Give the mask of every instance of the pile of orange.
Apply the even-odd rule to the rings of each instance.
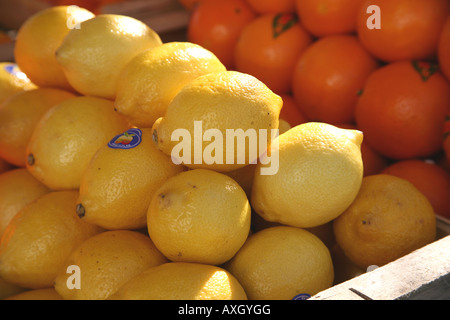
[[[275,92],[283,97],[284,103],[281,116],[292,126],[309,121],[318,121],[360,130],[364,133],[363,152],[365,175],[377,174],[392,166],[391,174],[403,176],[429,195],[437,214],[450,218],[450,70],[450,1],[444,0],[307,0],[178,0],[190,13],[187,40],[201,45],[216,54],[228,68],[250,74],[258,78]]]

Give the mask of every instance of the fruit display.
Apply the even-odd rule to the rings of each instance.
[[[0,61],[0,277],[0,300],[301,300],[405,256],[437,240],[437,220],[450,218],[450,0],[377,0],[175,0],[190,16],[183,39],[168,41],[140,19],[118,13],[100,13],[99,6],[123,1],[47,1],[50,6],[32,15],[18,28],[14,44],[14,61]]]

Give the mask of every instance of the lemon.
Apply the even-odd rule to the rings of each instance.
[[[65,100],[52,108],[43,115],[34,130],[26,150],[27,157],[26,168],[39,180],[53,190],[79,189],[81,177],[88,165],[90,160],[98,149],[107,144],[111,137],[128,129],[129,125],[125,118],[114,111],[113,102],[105,99],[85,96],[80,96]]]
[[[2,105],[0,105],[0,135],[3,139],[0,139],[0,157],[17,166],[21,167],[25,167],[26,163],[26,148],[33,131],[37,123],[44,114],[53,106],[69,98],[76,97],[73,93],[65,90],[53,88],[38,88],[19,92]]]
[[[172,176],[184,170],[183,166],[174,164],[169,157],[158,150],[152,140],[151,128],[143,129],[132,129],[125,133],[141,141],[131,148],[126,148],[129,144],[116,143],[123,135],[119,135],[111,140],[112,146],[106,145],[100,148],[91,160],[81,179],[80,188],[80,195],[78,201],[77,212],[80,217],[87,222],[96,224],[106,229],[129,229],[146,228],[147,220],[147,211],[153,195],[163,182]],[[131,146],[135,143],[131,140]]]
[[[256,161],[259,156],[266,152],[267,148],[274,136],[272,129],[278,130],[279,120],[279,115],[282,105],[281,97],[272,92],[266,85],[253,76],[235,71],[214,72],[198,77],[182,88],[170,103],[164,116],[155,121],[153,126],[154,132],[154,138],[160,150],[173,157],[175,161],[182,163],[190,168],[199,168],[225,172],[236,170]]]
[[[309,122],[292,128],[278,137],[276,151],[279,157],[279,168],[277,173],[270,175],[261,175],[259,168],[265,164],[258,164],[253,183],[251,201],[254,210],[266,220],[303,228],[315,227],[326,223],[336,218],[352,203],[358,192],[363,178],[363,167],[360,148],[363,136],[361,132],[356,130],[341,129],[326,123]]]
[[[26,90],[35,89],[37,86],[33,83],[31,81],[24,72],[22,72],[16,63],[10,62],[0,62],[0,105],[9,98],[15,94],[22,91]]]
[[[55,290],[66,300],[104,300],[114,293],[127,281],[149,268],[169,261],[158,251],[149,237],[137,232],[128,230],[105,231],[86,240],[76,249],[72,253],[61,271],[55,279]],[[77,266],[80,271],[79,288],[68,287],[68,282],[72,282],[69,277],[73,274],[66,271],[70,266]]]
[[[22,25],[18,31],[14,49],[14,54],[15,60],[19,67],[31,80],[34,84],[44,87],[55,87],[69,90],[73,90],[66,78],[63,71],[55,58],[55,52],[62,42],[65,37],[71,30],[68,26],[68,22],[80,23],[93,17],[93,13],[85,9],[74,6],[55,6],[40,11],[28,18]]]
[[[428,199],[408,181],[391,175],[378,174],[365,177],[357,197],[348,209],[333,222],[336,240],[346,256],[356,265],[364,269],[371,265],[381,266],[434,241],[436,236],[436,224],[434,211]]]
[[[224,267],[234,275],[247,293],[249,300],[290,300],[299,294],[307,294],[311,296],[332,286],[334,275],[333,264],[329,250],[319,238],[310,232],[299,228],[287,226],[277,226],[264,229],[251,235],[236,255]]]
[[[0,175],[0,237],[13,217],[24,207],[41,196],[49,192],[51,190],[41,183],[36,179],[24,168],[17,168],[4,173]]]
[[[88,95],[111,99],[115,98],[119,74],[129,61],[140,52],[162,44],[159,35],[144,23],[131,17],[115,14],[102,14],[81,23],[79,28],[72,29],[67,35],[56,52],[56,59],[62,68],[69,82],[76,90],[84,95]]]
[[[54,288],[45,288],[41,289],[37,289],[25,291],[9,297],[4,300],[63,300],[63,298],[58,294]]]
[[[164,115],[169,103],[182,87],[199,76],[212,72],[225,71],[225,67],[214,54],[199,45],[187,42],[169,42],[143,52],[137,55],[124,69],[120,75],[115,103],[117,110],[128,117],[133,124],[139,127],[151,127],[156,120]]]
[[[26,206],[16,214],[9,224],[2,236],[0,244],[0,276],[8,282],[25,288],[38,289],[52,287],[54,280],[72,251],[86,239],[103,230],[99,227],[81,221],[76,215],[74,209],[78,195],[78,191],[58,191],[45,194]]]
[[[251,209],[245,193],[238,183],[226,175],[206,169],[195,169],[180,173],[164,182],[154,195],[148,210],[148,233],[158,249],[171,261],[186,262],[193,262],[217,265],[221,264],[232,258],[246,240],[250,229]]]
[[[247,300],[246,293],[236,278],[225,269],[215,266],[204,264],[180,262],[171,262],[150,268],[127,282],[113,295],[109,298],[112,300]]]

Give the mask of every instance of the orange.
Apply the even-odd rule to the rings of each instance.
[[[352,33],[356,31],[356,15],[363,0],[295,0],[297,13],[306,29],[314,35],[319,37],[341,33]]]
[[[283,106],[280,112],[280,119],[287,121],[291,127],[304,123],[309,121],[308,120],[301,110],[297,103],[291,94],[280,94],[283,101]]]
[[[433,58],[436,53],[441,29],[450,11],[450,2],[447,0],[417,0],[413,1],[407,0],[365,0],[361,6],[357,14],[357,32],[361,41],[368,50],[378,58],[387,62],[402,60],[421,59],[426,59]],[[381,28],[377,29],[368,28],[368,24],[372,21],[372,13],[367,13],[367,9],[369,5],[375,5],[379,7]]]
[[[388,159],[379,153],[375,151],[372,147],[368,145],[364,138],[363,139],[361,146],[361,154],[363,162],[364,170],[364,176],[366,176],[380,173],[383,169],[387,167],[389,163]],[[352,129],[359,130],[356,126],[352,124],[341,124],[337,126],[346,129]],[[364,137],[364,131],[362,136]]]
[[[246,0],[253,8],[257,13],[262,14],[272,13],[289,12],[295,12],[295,0]]]
[[[441,70],[450,82],[450,15],[446,21],[444,25],[441,33],[439,42],[438,47],[438,59]]]
[[[373,149],[389,158],[396,159],[402,159],[431,156],[442,149],[442,136],[444,121],[450,105],[450,87],[444,76],[437,70],[437,66],[431,63],[412,61],[400,61],[388,64],[374,71],[367,80],[364,90],[358,101],[355,111],[355,117],[358,129],[364,132],[365,140]]]
[[[235,66],[238,71],[250,74],[254,76],[263,82],[273,91],[278,94],[290,92],[293,72],[293,68],[304,49],[312,43],[312,38],[300,23],[296,15],[292,13],[286,13],[284,14],[268,14],[262,15],[252,21],[243,29],[236,46],[234,54]]]
[[[436,221],[433,209],[429,201],[413,184],[406,180],[395,176],[383,174],[379,174],[364,177],[359,193],[354,201],[333,223],[334,232],[337,243],[351,262],[361,268],[365,269],[371,265],[382,266],[434,241],[436,237]]]
[[[192,12],[190,18],[188,26],[188,39],[189,41],[200,45],[214,53],[225,66],[229,69],[233,67],[233,53],[239,36],[246,25],[256,17],[255,13],[245,0],[210,0],[199,3]]]
[[[434,163],[416,159],[406,160],[395,162],[381,172],[383,173],[393,175],[407,180],[410,182],[427,197],[434,209],[435,213],[445,217],[450,218],[450,175],[446,170]]]
[[[332,35],[321,38],[304,50],[296,64],[293,71],[292,90],[295,99],[306,116],[313,121],[321,121],[333,124],[340,123],[351,123],[354,119],[354,109],[360,92],[367,78],[378,66],[377,62],[364,48],[355,36],[349,35]]]

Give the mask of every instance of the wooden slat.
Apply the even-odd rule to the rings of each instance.
[[[101,13],[110,13],[127,15],[132,16],[144,12],[150,12],[157,13],[158,11],[162,11],[173,8],[181,9],[182,7],[177,0],[130,0],[128,1],[120,2],[106,5],[101,8]]]
[[[185,29],[189,21],[189,12],[176,0],[136,0],[112,4],[106,6],[102,9],[102,13],[110,13],[127,15],[142,21],[158,33],[163,33],[172,32],[176,30]]]
[[[381,300],[392,300],[396,299],[403,300],[423,299],[444,300],[450,299],[450,234],[440,239],[399,259],[374,270],[325,290],[310,298],[312,300],[362,300],[366,299]]]

